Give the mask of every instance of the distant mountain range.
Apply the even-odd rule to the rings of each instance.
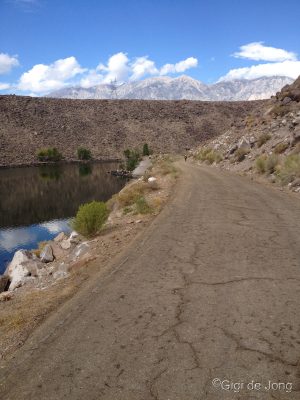
[[[263,77],[251,80],[242,80],[222,81],[212,84],[205,84],[193,78],[184,75],[176,78],[164,77],[156,77],[147,79],[140,81],[128,82],[121,85],[107,84],[102,84],[88,88],[84,88],[80,86],[67,87],[51,93],[47,97],[77,99],[134,99],[157,100],[180,100],[227,101],[252,100],[265,99],[269,98],[277,92],[284,86],[293,82],[292,78],[281,76],[267,77]]]

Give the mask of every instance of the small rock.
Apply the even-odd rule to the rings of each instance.
[[[54,239],[54,242],[58,242],[57,243],[62,241],[62,240],[66,239],[66,236],[64,232],[59,233]]]
[[[71,243],[69,239],[65,239],[61,241],[60,244],[61,248],[65,250],[66,250],[70,249],[71,245]]]
[[[52,262],[54,259],[53,251],[51,246],[50,244],[46,244],[41,253],[40,257],[41,261],[45,263]]]

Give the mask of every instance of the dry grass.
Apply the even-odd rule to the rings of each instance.
[[[271,137],[271,135],[266,133],[264,133],[260,135],[257,141],[257,146],[260,147],[266,143]]]
[[[297,178],[300,178],[300,155],[298,154],[292,154],[290,155],[285,157],[280,165],[277,166],[276,171],[277,176],[279,180],[282,184],[287,184],[291,182]]]
[[[279,143],[275,146],[274,151],[275,154],[280,154],[284,152],[284,151],[288,149],[289,145],[287,142],[282,142],[280,143]]]
[[[271,113],[276,116],[280,116],[282,117],[290,111],[290,107],[286,105],[283,105],[277,104],[272,108]]]
[[[242,147],[238,149],[237,149],[235,153],[234,154],[234,160],[238,162],[240,162],[244,160],[247,154],[249,154],[249,150],[246,149]]]
[[[201,149],[200,150],[195,156],[195,159],[199,160],[203,162],[207,162],[209,164],[218,163],[223,160],[222,154],[213,149],[208,147],[205,147]]]
[[[266,172],[266,158],[268,158],[264,155],[262,155],[258,157],[255,162],[256,170],[257,168],[258,173],[263,174]]]
[[[138,199],[151,190],[148,185],[144,182],[140,181],[138,181],[127,186],[119,193],[113,196],[113,197],[108,203],[109,208],[113,202],[114,204],[116,201],[121,208],[132,206]]]
[[[178,177],[178,171],[174,164],[174,160],[173,158],[169,156],[166,156],[161,159],[157,160],[157,161],[153,170],[157,174],[162,176],[171,175],[176,178]]]

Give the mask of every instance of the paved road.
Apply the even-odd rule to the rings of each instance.
[[[297,198],[249,181],[243,178],[208,168],[181,164],[183,173],[173,199],[143,235],[112,267],[110,275],[95,280],[91,286],[83,290],[42,325],[17,354],[15,359],[0,371],[1,400],[37,399],[42,400],[157,400],[284,399],[295,400],[300,398],[299,352],[300,247],[300,204]],[[234,389],[238,392],[238,382],[244,384],[239,393],[223,389],[213,387],[211,382],[215,377],[235,383]],[[253,381],[267,386],[269,381],[282,384],[277,390],[253,390],[244,386]],[[289,394],[290,386],[282,383],[293,383],[293,391]]]

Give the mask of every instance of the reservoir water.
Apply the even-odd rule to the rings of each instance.
[[[7,265],[12,258],[15,251],[19,249],[32,249],[37,248],[39,242],[52,239],[61,231],[70,232],[69,219],[75,215],[79,205],[94,200],[107,200],[125,185],[125,180],[111,175],[109,171],[117,168],[117,163],[89,163],[87,164],[65,164],[30,167],[0,169],[0,275],[4,272]]]

